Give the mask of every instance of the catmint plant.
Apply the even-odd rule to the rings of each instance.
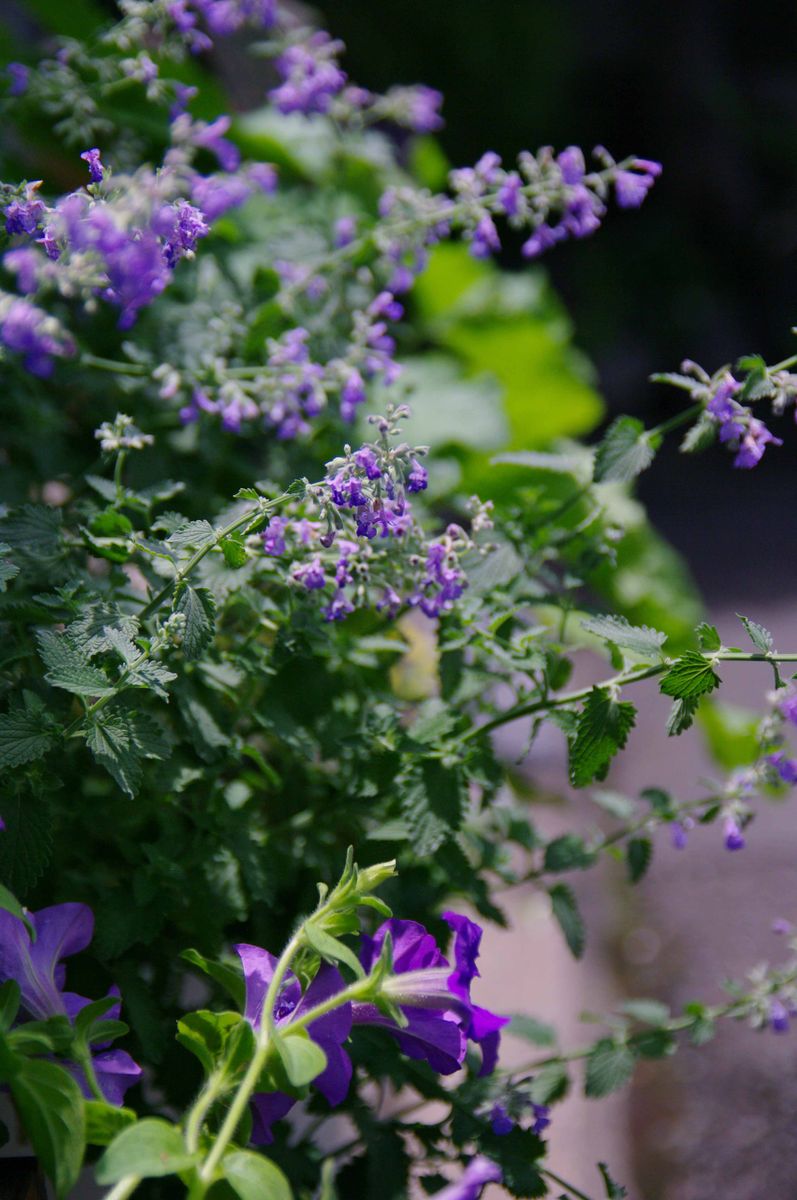
[[[423,84],[372,92],[348,78],[344,44],[274,0],[120,0],[116,22],[90,19],[81,39],[44,16],[42,41],[14,46],[2,103],[8,125],[38,130],[23,164],[10,143],[0,187],[0,343],[5,405],[0,543],[0,617],[4,644],[0,731],[0,1077],[26,1144],[60,1200],[92,1177],[110,1200],[136,1196],[428,1196],[473,1200],[497,1182],[512,1196],[585,1196],[548,1166],[558,1104],[575,1082],[596,1099],[628,1083],[638,1062],[707,1041],[727,1019],[785,1038],[797,1008],[794,929],[780,916],[785,962],[752,967],[747,979],[674,1012],[655,999],[619,1002],[596,1039],[564,1048],[504,967],[500,1012],[482,1002],[477,960],[510,888],[536,889],[576,959],[588,934],[571,877],[605,859],[632,885],[670,850],[688,865],[713,836],[731,873],[771,800],[787,799],[797,779],[795,653],[751,617],[735,633],[706,623],[694,584],[629,495],[666,436],[685,425],[687,452],[718,442],[747,470],[780,445],[760,411],[783,412],[797,396],[794,356],[771,366],[752,356],[711,373],[691,362],[661,380],[686,393],[687,405],[653,429],[623,415],[595,440],[603,409],[566,337],[564,316],[536,261],[565,241],[597,235],[612,206],[639,222],[663,168],[648,158],[548,147],[425,174],[405,150],[442,127],[442,96]],[[667,779],[632,798],[611,789],[612,762],[634,740],[636,684],[653,679],[671,703],[665,734],[696,736],[727,676],[763,662],[772,678],[743,747],[685,796],[672,796]],[[536,827],[536,789],[512,789],[518,754],[534,782],[536,738],[544,728],[566,748],[568,811],[596,818],[550,838]],[[262,105],[252,113],[226,113],[211,56],[234,34],[255,54]],[[518,240],[526,274],[505,274],[493,261],[508,238]],[[588,656],[606,661],[596,684],[570,686],[572,670]],[[537,1046],[521,1066],[506,1067],[508,1038]],[[594,1176],[609,1198],[625,1194],[603,1162]],[[511,753],[491,735],[509,726]]]

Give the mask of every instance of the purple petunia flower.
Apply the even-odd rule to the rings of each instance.
[[[62,960],[86,948],[92,939],[94,923],[93,914],[87,906],[79,903],[63,903],[28,914],[36,934],[34,942],[23,920],[0,909],[0,982],[15,980],[20,988],[22,1010],[34,1020],[45,1020],[54,1016],[67,1016],[71,1021],[91,1001],[77,994],[64,991],[65,969]],[[112,1104],[121,1105],[125,1090],[138,1081],[142,1070],[124,1050],[102,1050],[92,1056],[97,1081],[107,1101]],[[92,1095],[81,1070],[72,1064],[67,1064],[88,1099]],[[118,1017],[121,1005],[115,1004],[107,1015],[112,1018]]]
[[[399,1006],[407,1019],[407,1026],[399,1028],[372,1004],[353,1004],[353,1023],[375,1025],[388,1029],[396,1038],[403,1052],[412,1058],[425,1060],[440,1074],[451,1074],[463,1064],[468,1039],[477,1043],[482,1051],[481,1075],[489,1074],[496,1065],[501,1029],[509,1020],[473,1004],[470,998],[470,983],[479,974],[476,964],[482,933],[480,926],[461,915],[449,912],[442,917],[455,932],[455,967],[453,971],[430,934],[417,922],[392,919],[385,921],[372,938],[363,936],[361,959],[366,970],[370,970],[379,957],[385,937],[389,934],[393,943],[393,975],[385,985],[385,990]]]
[[[314,1081],[314,1085],[332,1106],[340,1104],[347,1095],[352,1075],[351,1062],[342,1045],[349,1037],[352,1021],[351,1004],[343,1004],[307,1026],[307,1032],[326,1055],[327,1065]],[[300,982],[292,972],[287,973],[274,1005],[273,1018],[278,1027],[286,1027],[295,1019],[344,988],[344,981],[335,967],[323,963],[303,995]],[[263,1006],[277,960],[265,950],[249,944],[240,944],[235,947],[243,965],[246,989],[245,1017],[255,1030],[259,1030],[263,1014]],[[252,1099],[253,1123],[252,1141],[259,1146],[273,1142],[271,1126],[288,1112],[295,1102],[294,1098],[281,1092],[255,1094]]]
[[[486,1184],[493,1182],[500,1183],[502,1179],[502,1171],[496,1163],[483,1156],[477,1156],[468,1164],[461,1179],[435,1193],[437,1200],[477,1200]]]

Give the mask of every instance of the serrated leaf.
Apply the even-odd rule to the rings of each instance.
[[[690,698],[686,699],[676,699],[673,704],[666,725],[667,736],[677,736],[692,725],[699,702],[699,698]]]
[[[595,854],[588,849],[583,839],[575,834],[565,834],[549,842],[545,849],[544,862],[544,870],[550,872],[557,872],[578,869],[584,869],[592,865],[595,860]]]
[[[610,1174],[607,1164],[599,1161],[598,1166],[604,1184],[606,1200],[624,1200],[628,1196],[628,1192],[626,1188],[615,1181]]]
[[[0,543],[0,593],[5,592],[7,583],[18,575],[20,570],[19,566],[4,557],[12,548],[8,545],[4,543]]]
[[[240,535],[232,535],[222,540],[220,544],[224,559],[227,566],[232,569],[237,569],[245,565],[248,560],[248,553]]]
[[[132,654],[138,653],[132,643],[139,631],[139,623],[135,617],[125,613],[114,603],[97,602],[86,606],[78,618],[69,625],[67,633],[71,641],[90,657],[100,652],[119,647],[132,647]]]
[[[630,881],[635,884],[645,875],[652,859],[653,853],[653,844],[650,838],[644,837],[637,837],[629,840],[626,849],[626,862]]]
[[[569,1089],[570,1079],[567,1064],[560,1062],[552,1062],[545,1065],[534,1073],[529,1090],[530,1097],[534,1103],[546,1105],[557,1101],[563,1098]]]
[[[292,1192],[287,1179],[278,1166],[270,1160],[262,1156],[246,1150],[235,1150],[225,1156],[221,1165],[224,1177],[241,1200],[292,1200]]]
[[[34,1058],[18,1059],[16,1068],[6,1080],[26,1134],[45,1173],[52,1182],[59,1200],[67,1195],[76,1183],[82,1163],[85,1144],[85,1121],[82,1095],[76,1082],[66,1070],[52,1062]]]
[[[702,651],[711,652],[719,650],[722,644],[719,634],[716,627],[706,622],[703,622],[697,626],[696,632]]]
[[[38,631],[37,637],[41,656],[48,669],[44,678],[53,685],[81,696],[100,697],[109,694],[113,689],[111,682],[102,670],[89,662],[86,651],[79,647],[65,634],[59,634],[52,630],[47,629]]]
[[[699,697],[710,692],[720,685],[721,680],[714,670],[710,661],[697,651],[688,651],[677,659],[660,681],[660,691],[677,699],[690,699]]]
[[[129,686],[145,688],[152,691],[162,699],[168,701],[169,697],[167,685],[178,677],[161,662],[153,659],[146,659],[137,667],[128,674],[126,682]]]
[[[556,1045],[557,1039],[557,1033],[553,1026],[528,1015],[520,1014],[513,1014],[508,1027],[505,1032],[510,1035],[520,1038],[532,1044],[545,1047],[552,1047]]]
[[[590,794],[591,800],[604,810],[619,820],[626,821],[633,817],[635,810],[635,804],[631,799],[620,793],[611,790],[595,789]]]
[[[582,621],[581,625],[586,631],[611,643],[641,659],[652,662],[659,661],[662,656],[662,648],[667,639],[667,634],[645,626],[633,626],[625,617],[610,615],[599,615]]]
[[[25,707],[15,707],[6,714],[0,714],[0,769],[15,767],[32,761],[43,756],[53,743],[53,734],[50,728],[50,717],[39,700],[31,696],[25,696]]]
[[[613,422],[596,450],[594,465],[594,482],[630,482],[650,465],[655,455],[655,450],[642,422],[635,418],[621,415]]]
[[[61,549],[62,514],[60,509],[42,505],[26,505],[12,511],[0,520],[0,536],[12,548],[31,558],[38,559],[44,564],[51,562]]]
[[[718,429],[717,422],[704,413],[698,419],[685,434],[680,444],[680,450],[685,453],[699,453],[709,448],[716,440]]]
[[[744,626],[753,644],[758,651],[764,654],[768,653],[772,650],[774,642],[773,635],[766,628],[747,617],[737,613],[737,616]]]
[[[2,799],[2,815],[5,822],[5,830],[0,833],[0,876],[14,893],[24,896],[42,875],[51,858],[53,837],[51,812],[49,800],[37,791],[26,787],[23,793],[7,790]]]
[[[585,947],[585,928],[574,893],[567,885],[559,883],[550,888],[548,892],[551,902],[553,914],[561,929],[571,953],[577,958],[582,957]]]
[[[614,700],[606,688],[594,687],[591,692],[578,719],[575,736],[570,740],[570,782],[577,787],[587,786],[593,779],[605,779],[612,757],[625,746],[628,735],[635,722],[635,707],[629,702]]]
[[[655,1000],[647,999],[630,999],[623,1002],[620,1006],[620,1010],[641,1023],[656,1027],[665,1025],[670,1018],[670,1010],[667,1005]]]
[[[628,1046],[616,1043],[610,1038],[604,1038],[595,1045],[586,1059],[585,1096],[599,1098],[609,1094],[624,1086],[631,1078],[635,1064],[635,1056]]]
[[[199,1160],[199,1156],[186,1150],[181,1133],[176,1127],[159,1118],[146,1118],[122,1130],[104,1152],[95,1169],[95,1176],[98,1183],[105,1185],[117,1183],[127,1175],[136,1175],[144,1178],[163,1177],[171,1175],[195,1165]]]
[[[143,758],[164,758],[167,748],[160,729],[150,717],[143,713],[134,713],[122,708],[107,708],[88,718],[86,729],[86,742],[96,761],[108,771],[127,795],[134,796],[141,778]]]
[[[215,632],[215,618],[216,604],[214,596],[209,589],[202,587],[195,588],[183,583],[175,594],[173,611],[184,615],[186,619],[182,648],[187,658],[198,658],[212,640]]]
[[[182,525],[168,536],[167,547],[179,555],[191,550],[196,550],[212,544],[215,539],[215,532],[211,524],[206,520],[195,520]]]

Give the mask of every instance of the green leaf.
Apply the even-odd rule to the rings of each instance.
[[[549,1104],[562,1099],[569,1089],[570,1081],[567,1065],[562,1062],[551,1062],[535,1071],[530,1088],[530,1095],[533,1102],[539,1104]]]
[[[235,534],[221,540],[220,544],[225,561],[228,567],[232,569],[237,569],[245,565],[249,557],[241,534]]]
[[[557,1041],[557,1034],[554,1027],[533,1017],[522,1014],[513,1014],[506,1033],[538,1046],[549,1047],[555,1046]]]
[[[242,1023],[243,1019],[239,1013],[227,1012],[217,1013],[206,1010],[199,1010],[187,1014],[178,1020],[178,1031],[175,1039],[197,1057],[208,1075],[213,1072],[226,1047],[230,1033]]]
[[[49,565],[61,549],[62,513],[60,509],[42,505],[26,505],[11,512],[0,520],[0,536],[12,548],[21,552],[26,556],[37,560],[43,565]]]
[[[224,1177],[241,1200],[292,1200],[292,1192],[286,1177],[276,1164],[261,1155],[245,1150],[235,1150],[225,1156],[221,1164]]]
[[[208,958],[195,949],[190,948],[181,952],[179,957],[216,981],[232,998],[239,1009],[243,1009],[245,1001],[245,985],[241,969],[229,964],[216,960]]]
[[[285,1036],[276,1036],[274,1042],[289,1082],[295,1087],[300,1088],[310,1083],[326,1068],[327,1062],[325,1053],[309,1036],[305,1030],[298,1030]]]
[[[772,650],[774,642],[773,635],[766,628],[747,617],[737,613],[736,615],[742,623],[752,642],[756,649],[763,654],[767,654]]]
[[[586,1060],[585,1095],[594,1098],[599,1098],[609,1094],[624,1086],[631,1078],[635,1064],[635,1056],[628,1046],[615,1043],[612,1038],[605,1038],[595,1044]]]
[[[678,659],[660,681],[660,691],[677,699],[692,699],[710,692],[720,685],[721,680],[714,670],[710,661],[698,652],[689,650]]]
[[[109,679],[102,670],[89,662],[85,651],[64,634],[59,634],[52,630],[47,629],[38,631],[37,637],[41,656],[48,669],[44,677],[53,685],[81,696],[101,697],[109,694],[113,689]]]
[[[215,532],[209,522],[205,520],[195,520],[182,525],[169,536],[167,540],[168,547],[179,555],[211,545],[215,539]]]
[[[0,542],[0,593],[5,593],[7,583],[18,575],[20,570],[19,566],[5,558],[3,556],[11,550],[11,547],[4,543]]]
[[[142,762],[144,758],[164,758],[167,749],[160,731],[153,719],[146,714],[131,712],[121,707],[108,708],[90,716],[86,729],[86,742],[96,761],[107,770],[126,794],[132,797],[136,794],[142,773]]]
[[[6,790],[2,800],[2,814],[6,828],[0,834],[0,876],[15,893],[25,895],[41,876],[51,859],[53,836],[53,824],[49,798],[36,789],[26,788],[18,790]]]
[[[7,1079],[21,1122],[45,1173],[52,1182],[58,1199],[66,1196],[76,1183],[81,1168],[85,1144],[85,1123],[83,1099],[78,1085],[68,1072],[56,1064],[38,1058],[16,1059],[16,1067]]]
[[[124,1129],[136,1121],[136,1113],[130,1109],[95,1100],[89,1100],[84,1102],[86,1123],[86,1140],[89,1145],[106,1146]]]
[[[696,631],[702,651],[711,652],[719,650],[722,644],[720,636],[715,626],[705,622],[703,622],[697,627]]]
[[[588,849],[583,839],[573,834],[565,834],[549,842],[545,849],[544,864],[544,871],[556,872],[587,868],[595,862],[595,854]]]
[[[630,999],[623,1002],[620,1006],[620,1010],[640,1022],[654,1027],[665,1025],[670,1018],[670,1010],[667,1005],[655,1000],[645,999]]]
[[[13,894],[4,884],[0,883],[0,909],[8,912],[22,920],[28,930],[32,941],[35,941],[35,929],[22,906]]]
[[[581,625],[587,631],[629,652],[633,655],[646,661],[655,662],[662,658],[662,648],[667,639],[667,634],[644,626],[634,626],[623,616],[600,615],[582,621]]]
[[[122,1130],[108,1147],[97,1164],[95,1174],[98,1183],[105,1185],[117,1183],[127,1175],[132,1174],[147,1178],[168,1176],[198,1164],[199,1156],[186,1150],[181,1133],[175,1126],[160,1118],[146,1118]]]
[[[759,748],[758,728],[761,720],[760,713],[709,699],[700,706],[699,721],[712,757],[722,767],[728,770],[749,765],[758,758]]]
[[[350,968],[357,978],[365,978],[365,973],[361,963],[351,948],[337,938],[332,936],[311,920],[306,922],[304,928],[306,938],[311,947],[324,959],[329,962],[339,961],[345,964]]]
[[[553,915],[559,924],[571,953],[578,959],[582,956],[585,948],[585,927],[573,892],[567,885],[559,883],[550,888],[548,892],[551,902]]]
[[[639,1056],[654,1059],[663,1058],[675,1053],[677,1046],[674,1034],[667,1029],[657,1028],[635,1035],[634,1040],[634,1049]]]
[[[29,693],[25,693],[23,706],[15,706],[6,714],[0,714],[0,769],[15,767],[42,757],[51,747],[53,739],[50,724],[51,718],[38,698]]]
[[[19,984],[14,980],[8,979],[0,987],[0,1032],[7,1033],[13,1024],[18,1014],[21,998],[21,992]]]
[[[635,721],[635,708],[631,703],[613,700],[607,688],[594,687],[579,716],[575,736],[570,743],[570,782],[577,787],[585,786],[595,778],[600,779],[605,778],[612,757],[625,746],[629,732]]]
[[[604,1184],[606,1200],[624,1200],[628,1195],[627,1189],[623,1186],[616,1183],[610,1174],[607,1164],[602,1162],[597,1163]]]
[[[709,448],[716,440],[718,427],[717,422],[705,414],[701,414],[697,421],[688,429],[680,444],[680,450],[685,453],[699,453]]]
[[[612,424],[595,452],[594,477],[595,482],[629,482],[651,465],[655,454],[655,449],[642,422],[632,417],[620,416]]]
[[[173,611],[185,615],[186,622],[182,645],[183,653],[189,658],[198,658],[213,638],[215,629],[215,598],[209,589],[202,587],[195,588],[183,583],[175,594]]]
[[[694,716],[699,704],[699,698],[684,698],[674,700],[666,725],[667,736],[677,736],[692,725]]]
[[[628,821],[633,817],[635,810],[635,805],[633,801],[621,793],[609,790],[597,789],[590,793],[591,800],[611,815],[622,821]]]
[[[637,883],[645,875],[652,859],[653,853],[653,844],[650,838],[644,837],[637,837],[629,840],[626,849],[626,861],[630,882]]]

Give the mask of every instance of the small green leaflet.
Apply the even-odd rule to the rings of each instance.
[[[635,707],[629,702],[613,700],[608,689],[596,686],[592,690],[578,718],[575,735],[570,742],[570,780],[574,787],[584,787],[594,779],[602,780],[606,776],[612,757],[625,746],[629,732],[635,722]]]
[[[595,854],[590,851],[582,838],[574,834],[564,834],[548,843],[545,849],[544,862],[544,870],[548,872],[556,872],[587,868],[595,862]]]
[[[90,1145],[106,1146],[115,1138],[120,1131],[136,1121],[136,1114],[133,1110],[123,1107],[118,1107],[95,1100],[87,1100],[85,1104],[86,1128],[86,1140]]]
[[[737,616],[742,623],[753,644],[758,651],[764,654],[771,652],[774,642],[773,635],[763,626],[745,616],[737,613]]]
[[[598,1168],[601,1174],[605,1189],[605,1195],[608,1200],[624,1200],[628,1195],[628,1191],[624,1186],[617,1184],[610,1174],[607,1164],[599,1161]]]
[[[651,465],[656,449],[642,422],[635,418],[621,415],[612,423],[596,451],[593,477],[595,482],[629,482]]]
[[[198,658],[213,638],[215,627],[215,599],[209,589],[202,587],[195,588],[184,583],[179,586],[174,598],[173,611],[185,616],[186,622],[182,646],[184,654],[189,658]]]
[[[696,629],[696,633],[702,650],[708,652],[713,652],[719,650],[722,644],[719,634],[716,627],[706,622],[702,622]]]
[[[659,661],[662,656],[662,649],[667,637],[665,633],[648,627],[631,625],[625,617],[610,615],[599,615],[582,621],[581,626],[588,632],[613,644],[639,658],[653,662]]]
[[[669,1021],[671,1014],[668,1006],[658,1001],[649,999],[630,999],[623,1002],[620,1006],[621,1011],[643,1024],[658,1027],[664,1026]]]
[[[20,568],[4,556],[10,552],[12,548],[8,544],[0,542],[0,592],[5,592],[7,583],[18,575]]]
[[[124,792],[132,798],[136,793],[142,772],[141,762],[145,758],[164,758],[167,748],[158,726],[147,714],[130,712],[120,707],[113,708],[109,707],[90,718],[86,730],[86,742],[96,761],[110,773]]]
[[[289,1082],[295,1087],[300,1088],[308,1084],[324,1071],[327,1065],[327,1059],[323,1050],[302,1030],[298,1030],[294,1033],[287,1032],[286,1036],[274,1036],[274,1044]]]
[[[585,1095],[592,1098],[600,1098],[623,1087],[630,1079],[633,1073],[635,1062],[635,1056],[628,1046],[619,1044],[610,1038],[604,1038],[594,1045],[586,1060]]]
[[[560,883],[550,888],[548,893],[551,901],[553,915],[559,924],[569,948],[574,957],[581,958],[585,948],[585,927],[573,892],[567,885]]]
[[[666,725],[667,736],[677,736],[692,725],[699,702],[699,698],[680,698],[674,700]]]
[[[269,1159],[247,1150],[236,1150],[226,1155],[222,1163],[224,1177],[240,1200],[292,1200],[292,1192],[287,1179],[278,1166]]]
[[[719,426],[717,422],[709,416],[702,414],[686,433],[681,441],[680,450],[685,453],[698,453],[703,451],[713,444],[716,439]]]
[[[203,548],[213,543],[215,539],[215,531],[209,522],[205,520],[195,520],[182,525],[169,536],[167,540],[168,547],[179,555],[189,551]]]
[[[721,684],[721,679],[715,672],[709,660],[697,651],[690,650],[678,658],[660,682],[660,691],[677,699],[692,699],[712,691]]]
[[[643,837],[629,839],[626,849],[626,862],[630,881],[635,884],[645,875],[652,859],[653,853],[653,844],[650,838]]]
[[[535,1045],[546,1047],[552,1047],[556,1045],[557,1035],[554,1027],[533,1017],[522,1014],[513,1014],[511,1018],[510,1024],[506,1031],[509,1035],[520,1038]]]
[[[15,767],[42,757],[52,745],[53,738],[50,729],[50,718],[43,706],[36,696],[31,693],[25,693],[24,706],[14,707],[6,714],[0,714],[0,769]]]

